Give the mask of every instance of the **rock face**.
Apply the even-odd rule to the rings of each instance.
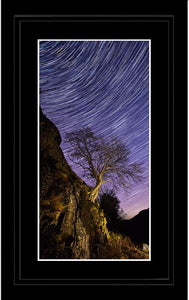
[[[98,254],[98,246],[106,242],[108,231],[106,227],[106,220],[96,201],[92,202],[89,198],[90,192],[90,188],[72,170],[66,160],[60,147],[61,139],[58,129],[40,110],[40,258],[53,258],[78,259],[96,258]]]
[[[148,253],[135,247],[128,237],[109,232],[106,226],[107,222],[103,211],[100,207],[93,189],[74,173],[66,160],[60,147],[61,139],[59,132],[55,125],[40,111],[40,238],[40,259],[93,259],[120,258],[120,259],[139,258],[148,259]]]

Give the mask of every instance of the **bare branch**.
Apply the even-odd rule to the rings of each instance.
[[[142,180],[142,171],[141,164],[133,163],[135,164],[129,164],[129,156],[130,152],[128,148],[116,137],[106,140],[102,137],[98,137],[94,135],[90,128],[86,127],[88,128],[81,129],[67,133],[65,141],[71,145],[70,152],[70,160],[74,163],[78,165],[83,169],[84,173],[88,178],[92,178],[96,180],[96,185],[103,184],[110,182],[115,186],[121,186],[128,189],[130,179],[134,181],[134,182],[138,182]]]

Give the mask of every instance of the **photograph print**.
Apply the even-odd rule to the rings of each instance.
[[[107,260],[112,261],[116,260],[151,261],[151,208],[150,185],[150,140],[151,117],[150,113],[151,51],[151,40],[130,40],[38,40],[38,191],[38,260],[92,260]]]

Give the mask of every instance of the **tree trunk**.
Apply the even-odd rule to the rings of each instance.
[[[93,189],[92,187],[90,194],[89,199],[94,203],[96,199],[98,196],[100,189],[100,188],[102,184],[102,180],[98,180],[96,185]]]

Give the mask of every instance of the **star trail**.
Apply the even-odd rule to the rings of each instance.
[[[65,132],[67,132],[88,126],[91,128],[96,135],[102,135],[107,139],[113,135],[119,137],[123,143],[125,143],[130,150],[130,163],[138,162],[143,162],[143,181],[138,183],[131,183],[130,189],[126,192],[120,189],[116,194],[121,202],[121,207],[129,218],[135,215],[141,210],[149,207],[149,141],[150,135],[149,128],[150,65],[149,58],[150,48],[149,41],[99,40],[86,40],[76,41],[72,40],[60,41],[39,41],[39,101],[43,112],[57,127],[61,135],[62,139],[61,147],[67,160],[77,174],[81,177],[81,171],[68,159],[69,147],[64,141]],[[85,178],[82,178],[89,184]]]

